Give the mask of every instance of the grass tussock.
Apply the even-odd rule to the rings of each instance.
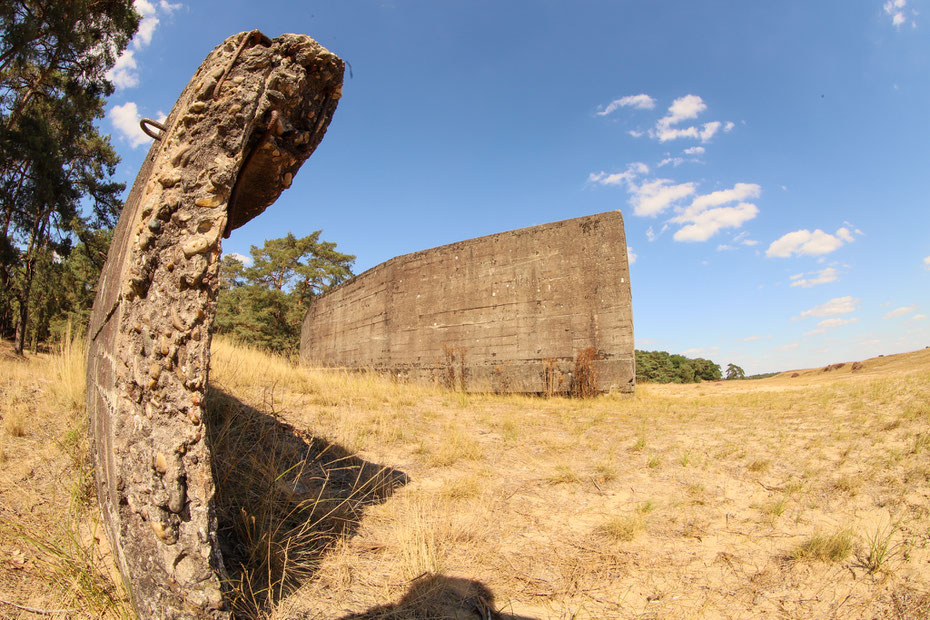
[[[827,562],[840,562],[847,558],[853,550],[855,543],[855,538],[852,530],[845,528],[831,533],[816,533],[806,539],[795,548],[790,555],[791,559],[799,561],[812,560]]]
[[[607,538],[616,541],[627,542],[632,540],[638,535],[645,530],[645,520],[643,512],[638,511],[634,514],[617,516],[612,518],[598,528],[598,532]]]

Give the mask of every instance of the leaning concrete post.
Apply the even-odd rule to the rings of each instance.
[[[87,403],[99,501],[107,534],[138,615],[148,618],[225,617],[221,584],[226,575],[218,545],[213,505],[214,483],[202,419],[220,260],[220,237],[264,211],[291,182],[296,172],[321,141],[341,94],[344,62],[307,36],[288,34],[271,40],[257,31],[232,36],[210,53],[181,95],[164,125],[148,122],[144,127],[157,136],[123,209],[100,281],[90,322],[87,368]]]

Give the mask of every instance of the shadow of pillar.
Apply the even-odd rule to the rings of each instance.
[[[343,616],[338,620],[447,620],[536,620],[532,618],[504,613],[495,608],[493,595],[487,587],[478,581],[442,575],[430,575],[415,579],[408,591],[399,602],[376,607],[363,612]]]
[[[358,528],[364,508],[384,501],[408,481],[406,474],[398,470],[366,461],[350,453],[343,447],[319,437],[314,437],[268,414],[247,405],[219,389],[210,386],[207,393],[207,429],[213,455],[213,473],[216,485],[215,501],[219,544],[231,580],[224,586],[234,617],[255,617],[314,575],[324,553],[342,538],[353,535]]]

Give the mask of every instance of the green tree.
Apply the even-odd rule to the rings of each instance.
[[[740,367],[732,363],[729,363],[726,372],[726,380],[741,379],[745,378],[745,374],[744,370]]]
[[[356,257],[338,252],[335,243],[320,240],[321,230],[300,239],[289,233],[286,237],[266,241],[262,247],[252,246],[250,250],[252,264],[247,267],[236,257],[229,255],[224,256],[220,271],[220,287],[215,325],[217,333],[229,334],[241,341],[279,352],[296,352],[299,345],[300,329],[308,305],[313,298],[352,276],[351,267]]]
[[[661,383],[685,383],[698,382],[704,380],[717,380],[721,378],[721,371],[719,365],[710,360],[699,358],[692,359],[682,355],[670,354],[664,351],[647,351],[635,350],[635,357],[637,381]]]
[[[119,196],[125,186],[111,181],[118,159],[108,140],[97,132],[93,122],[103,117],[104,100],[114,89],[105,76],[136,30],[140,19],[129,0],[8,0],[0,5],[0,238],[0,335],[14,337],[14,349],[21,354],[34,310],[41,314],[55,305],[38,299],[40,281],[47,283],[78,241],[90,244],[91,231],[113,228],[120,207]]]

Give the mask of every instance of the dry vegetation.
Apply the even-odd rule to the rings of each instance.
[[[397,384],[376,376],[297,369],[282,360],[218,341],[214,347],[209,399],[225,552],[230,561],[237,610],[280,618],[390,618],[487,617],[487,611],[528,618],[727,617],[927,617],[930,605],[930,350],[866,361],[858,368],[813,369],[757,381],[639,386],[636,397],[604,396],[592,400],[468,395],[436,388]],[[16,605],[89,617],[129,615],[124,597],[102,555],[86,461],[80,356],[69,350],[23,362],[0,358],[0,617],[33,617]]]

